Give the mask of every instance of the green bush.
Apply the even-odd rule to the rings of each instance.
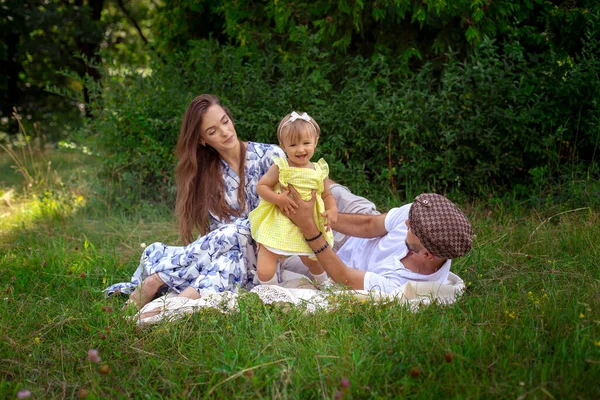
[[[409,197],[422,190],[461,193],[468,196],[487,196],[491,193],[529,185],[541,170],[549,179],[562,175],[566,167],[582,166],[586,171],[596,173],[600,126],[598,38],[591,32],[583,41],[583,51],[574,58],[551,52],[542,56],[530,54],[517,39],[501,46],[486,38],[464,62],[449,54],[441,70],[429,62],[415,74],[407,74],[397,58],[380,54],[367,59],[359,56],[347,56],[334,63],[328,61],[327,54],[310,45],[300,53],[248,53],[247,49],[223,45],[210,40],[193,41],[185,53],[174,53],[154,62],[151,74],[131,73],[106,77],[101,100],[91,105],[94,117],[89,126],[105,154],[105,177],[108,187],[117,187],[115,200],[125,205],[136,204],[140,199],[173,201],[173,173],[175,162],[173,155],[181,117],[189,101],[201,92],[217,94],[232,111],[239,135],[244,139],[273,143],[277,124],[282,117],[293,109],[306,111],[318,121],[323,131],[318,154],[329,161],[333,178],[376,200]]]

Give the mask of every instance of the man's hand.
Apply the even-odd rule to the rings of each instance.
[[[301,231],[307,233],[317,227],[316,226],[313,220],[313,211],[315,203],[315,191],[313,190],[311,194],[311,199],[307,201],[303,201],[297,191],[292,185],[288,185],[288,189],[293,199],[296,201],[297,207],[294,212],[284,213],[293,223],[299,227]]]
[[[332,248],[328,246],[325,237],[319,235],[319,231],[313,219],[313,212],[315,204],[315,192],[313,189],[310,201],[303,201],[300,197],[298,193],[292,185],[288,185],[288,189],[294,200],[297,201],[298,208],[292,213],[286,215],[302,232],[305,238],[312,238],[309,245],[313,251],[320,249],[317,258],[327,273],[334,281],[350,287],[359,290],[364,288],[364,277],[366,272],[361,270],[350,268],[344,264],[334,252]]]

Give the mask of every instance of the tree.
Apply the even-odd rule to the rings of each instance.
[[[11,115],[13,107],[21,107],[40,117],[40,110],[51,109],[73,109],[73,102],[67,99],[48,92],[47,87],[62,89],[68,87],[81,91],[83,101],[87,103],[90,99],[88,89],[64,75],[61,71],[72,71],[82,78],[100,81],[101,75],[102,54],[111,57],[118,57],[122,64],[129,63],[143,64],[145,60],[144,44],[149,42],[147,28],[144,24],[155,7],[150,1],[130,3],[123,0],[4,0],[0,9],[0,67],[4,73],[0,79],[1,106],[0,116]]]

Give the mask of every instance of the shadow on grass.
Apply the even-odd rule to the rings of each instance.
[[[0,241],[4,242],[18,230],[29,229],[35,229],[39,225],[55,223],[57,219],[69,217],[86,204],[86,199],[91,193],[91,187],[98,163],[95,158],[78,152],[50,150],[42,151],[17,150],[12,153],[12,157],[7,154],[0,154],[0,194],[3,200],[0,204]]]
[[[13,252],[26,246],[44,267],[52,258],[62,259],[70,265],[70,273],[93,275],[96,268],[102,268],[104,272],[99,288],[116,279],[126,279],[136,268],[144,243],[161,241],[171,244],[178,244],[175,218],[167,207],[149,206],[134,212],[118,210],[109,213],[100,203],[94,189],[98,187],[95,177],[102,163],[96,157],[72,151],[56,151],[36,152],[25,174],[14,168],[14,161],[5,155],[0,156],[0,196],[7,194],[5,202],[0,202],[0,254]],[[81,259],[77,261],[77,253],[85,250],[86,254],[80,253]],[[113,278],[114,273],[122,278]]]

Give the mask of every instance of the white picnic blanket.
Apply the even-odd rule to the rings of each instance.
[[[366,300],[375,303],[382,303],[395,302],[408,305],[412,311],[416,311],[422,306],[435,302],[439,304],[453,304],[465,289],[464,281],[455,274],[450,273],[447,281],[443,284],[432,282],[409,282],[389,294],[373,290],[348,290],[338,289],[334,286],[326,290],[318,290],[305,279],[293,279],[285,282],[284,286],[264,285],[253,288],[250,293],[256,293],[265,304],[280,302],[290,303],[299,307],[303,307],[306,312],[314,312],[318,310],[330,310],[331,298],[339,295],[352,296],[360,300]],[[192,299],[170,295],[160,297],[145,305],[134,318],[139,325],[153,324],[163,321],[172,321],[206,308],[214,308],[224,313],[239,312],[237,299],[239,295],[231,292],[209,294],[199,299]],[[157,315],[141,319],[140,315],[153,310],[159,310]]]

